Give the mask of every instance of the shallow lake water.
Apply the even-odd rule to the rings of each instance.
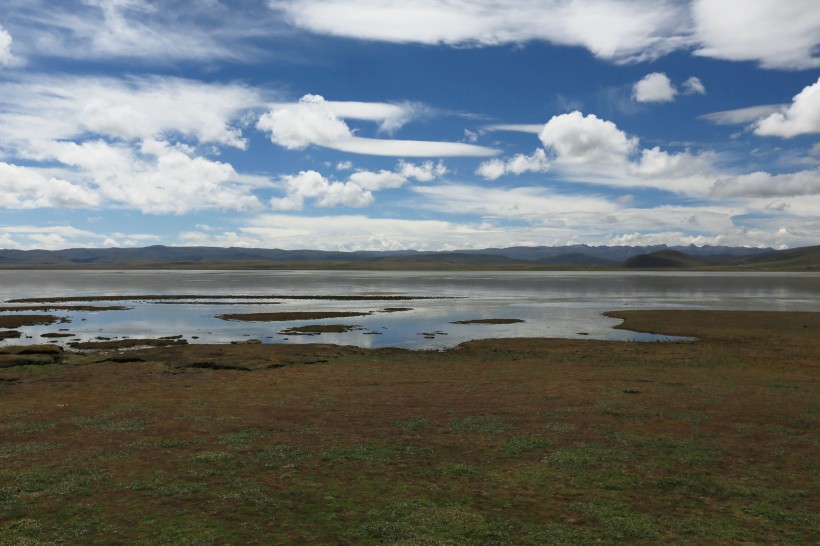
[[[60,341],[155,337],[181,335],[191,343],[220,343],[257,339],[265,343],[332,343],[370,347],[397,347],[431,349],[451,347],[469,339],[509,337],[547,337],[650,341],[669,338],[613,329],[620,321],[602,316],[603,311],[630,309],[692,309],[820,311],[820,273],[588,272],[381,272],[359,271],[96,271],[0,270],[0,309],[13,305],[11,299],[39,297],[82,297],[159,295],[236,296],[230,300],[204,299],[132,300],[121,302],[80,302],[95,305],[127,305],[127,311],[53,311],[48,313],[68,318],[69,323],[20,328],[23,338],[4,343],[43,343],[42,334],[65,330],[73,335]],[[241,322],[218,319],[219,314],[286,311],[350,311],[371,313],[360,317],[280,322]],[[315,324],[343,324],[361,327],[351,332],[301,336],[280,333],[287,328]],[[451,322],[491,318],[522,319],[522,323],[461,325]],[[321,296],[383,296],[385,300],[343,301],[324,300]],[[407,307],[408,311],[384,312],[391,307]],[[241,296],[271,296],[262,300],[250,300]],[[295,296],[309,296],[317,299],[289,299]],[[395,297],[424,298],[401,300]]]

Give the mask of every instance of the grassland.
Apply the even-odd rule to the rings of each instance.
[[[0,370],[0,544],[789,544],[816,544],[820,539],[818,491],[818,367],[820,363],[820,313],[756,313],[646,311],[616,313],[630,329],[699,337],[696,342],[634,343],[548,339],[481,340],[440,352],[364,349],[326,345],[195,345],[73,354],[48,347],[0,348],[10,366]]]

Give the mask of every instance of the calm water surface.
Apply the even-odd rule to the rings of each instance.
[[[32,297],[139,295],[220,295],[241,296],[228,305],[214,301],[118,302],[131,308],[126,311],[84,312],[52,312],[68,318],[70,323],[20,329],[26,337],[4,343],[42,343],[41,334],[66,329],[75,336],[66,340],[92,340],[96,337],[154,337],[182,334],[190,343],[240,341],[256,337],[266,343],[334,343],[373,347],[400,347],[430,349],[449,347],[470,339],[505,337],[549,337],[649,341],[665,338],[612,329],[620,321],[601,316],[603,311],[625,309],[695,309],[820,311],[820,273],[791,273],[517,272],[209,271],[0,271],[0,310],[10,299]],[[223,313],[276,312],[284,311],[364,311],[372,315],[351,318],[287,322],[228,322],[215,317]],[[240,299],[242,295],[299,296],[410,296],[440,298],[402,301],[340,301],[272,299],[261,302]],[[279,333],[286,328],[309,324],[349,324],[363,327],[358,331],[317,336],[294,336]],[[501,325],[455,325],[451,321],[489,318],[524,319],[524,323]],[[385,307],[411,307],[411,311],[383,313]]]

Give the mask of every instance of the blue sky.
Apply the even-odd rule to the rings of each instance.
[[[811,0],[301,0],[0,0],[0,249],[168,245],[238,246],[340,250],[453,249],[525,245],[714,244],[784,248],[820,244],[820,3]]]

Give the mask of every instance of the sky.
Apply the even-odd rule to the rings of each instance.
[[[116,0],[0,0],[0,248],[140,247],[154,245],[343,250],[444,250],[517,246],[694,244],[788,248],[820,244],[820,2],[813,0]]]

